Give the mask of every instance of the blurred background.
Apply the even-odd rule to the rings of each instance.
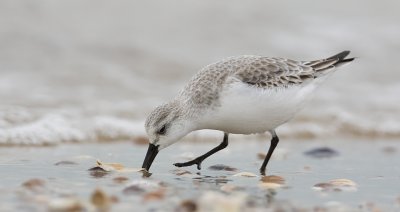
[[[344,50],[350,50],[357,60],[333,75],[316,93],[314,98],[294,120],[278,129],[280,136],[306,139],[323,138],[335,135],[357,137],[364,139],[400,138],[400,71],[397,64],[400,51],[399,1],[352,1],[338,0],[333,2],[317,1],[189,1],[170,0],[166,1],[82,1],[78,0],[58,1],[49,0],[23,1],[0,1],[0,144],[55,144],[63,142],[89,142],[133,139],[144,134],[143,123],[146,116],[153,108],[176,95],[193,74],[206,65],[227,57],[248,54],[290,58],[298,60],[312,60],[330,56]]]

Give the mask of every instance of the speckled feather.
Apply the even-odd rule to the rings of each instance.
[[[274,133],[275,128],[290,120],[302,107],[307,98],[322,80],[338,66],[348,63],[355,58],[345,58],[351,52],[345,51],[328,58],[314,61],[297,61],[281,58],[274,58],[259,56],[242,56],[229,58],[205,67],[196,74],[176,97],[170,101],[157,107],[146,119],[145,127],[151,143],[158,146],[158,150],[165,148],[192,131],[203,129],[211,129],[223,131],[227,133],[242,134],[262,133],[268,131]]]
[[[190,104],[193,107],[198,107],[218,105],[219,94],[223,88],[236,80],[239,80],[250,85],[265,89],[284,88],[294,85],[299,85],[307,83],[314,79],[324,75],[335,69],[336,66],[352,60],[353,59],[343,59],[350,53],[346,51],[329,58],[320,60],[310,61],[297,61],[281,58],[275,58],[259,56],[246,56],[232,57],[209,65],[205,67],[195,75],[182,91],[178,97],[181,101],[184,100],[186,104]]]

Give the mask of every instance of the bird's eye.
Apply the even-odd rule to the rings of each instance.
[[[157,134],[162,135],[164,135],[166,132],[166,125],[163,125],[162,128],[157,131]]]

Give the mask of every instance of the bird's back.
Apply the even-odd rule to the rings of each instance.
[[[265,89],[281,89],[296,85],[303,85],[312,81],[317,78],[324,76],[339,66],[352,61],[355,58],[345,58],[351,52],[345,51],[340,53],[325,59],[310,61],[297,61],[289,59],[247,55],[243,56],[233,57],[211,64],[205,67],[196,74],[185,87],[180,94],[179,98],[193,107],[207,108],[211,106],[218,106],[221,91],[235,81],[239,81],[249,85]]]

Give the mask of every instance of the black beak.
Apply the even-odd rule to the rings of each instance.
[[[158,150],[158,146],[157,146],[153,144],[149,144],[148,150],[145,157],[142,167],[143,168],[148,171],[152,164],[152,163],[159,151]]]

